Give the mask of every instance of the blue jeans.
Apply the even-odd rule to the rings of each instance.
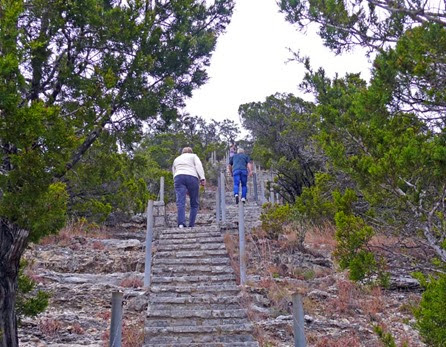
[[[242,198],[246,198],[247,193],[247,189],[248,171],[246,170],[235,170],[233,173],[234,188],[233,186],[234,195],[239,194],[239,185],[241,181],[242,189]]]
[[[176,196],[177,214],[178,212],[177,219],[178,225],[182,224],[182,225],[186,226],[185,208],[186,206],[186,194],[188,191],[190,199],[190,204],[189,227],[194,227],[196,218],[198,212],[199,204],[199,182],[198,178],[190,175],[177,175],[174,179],[174,185]]]

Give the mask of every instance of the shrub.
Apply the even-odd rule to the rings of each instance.
[[[36,282],[24,273],[24,269],[25,269],[28,263],[26,261],[22,261],[20,265],[18,281],[18,289],[16,303],[16,310],[19,321],[25,316],[34,317],[38,314],[44,311],[48,305],[48,301],[50,296],[48,293],[41,290],[35,290]]]
[[[332,199],[330,187],[330,183],[332,179],[331,176],[325,173],[317,173],[315,176],[315,185],[313,186],[304,188],[301,195],[296,198],[295,207],[299,215],[307,221],[311,221],[311,223],[320,225],[332,220],[336,211]]]
[[[43,319],[38,322],[38,327],[42,334],[46,336],[54,336],[63,329],[63,326],[60,320],[53,319],[51,318],[46,318],[48,319]]]
[[[277,205],[265,204],[265,209],[260,218],[262,222],[262,229],[266,232],[268,237],[272,239],[277,239],[279,235],[284,232],[284,226],[288,224],[291,220],[292,216],[292,211],[290,205]]]
[[[359,217],[341,211],[336,213],[335,219],[336,225],[336,232],[335,236],[338,243],[335,253],[335,255],[339,261],[339,264],[342,269],[350,268],[350,279],[357,281],[361,280],[368,275],[377,269],[377,265],[374,254],[366,250],[365,247],[373,235],[373,229],[369,226]]]
[[[385,347],[395,347],[397,346],[395,342],[394,338],[390,332],[385,331],[385,330],[382,326],[376,325],[375,324],[374,329],[375,333],[377,334],[382,343]]]
[[[441,347],[445,346],[446,336],[446,275],[442,274],[437,278],[430,277],[428,281],[421,273],[416,273],[414,276],[419,280],[421,285],[425,288],[420,304],[414,311],[417,321],[416,326],[425,341],[428,345]]]

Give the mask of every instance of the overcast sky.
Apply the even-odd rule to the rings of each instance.
[[[263,101],[268,96],[278,92],[292,93],[307,99],[297,88],[304,74],[304,68],[296,62],[285,63],[291,56],[288,47],[295,51],[300,50],[301,54],[310,56],[313,68],[323,66],[331,77],[336,71],[342,76],[347,72],[361,72],[363,77],[368,81],[370,64],[362,51],[337,57],[322,45],[320,38],[314,33],[303,34],[297,31],[297,27],[286,22],[283,14],[279,13],[275,0],[236,0],[236,4],[231,22],[227,29],[226,33],[219,37],[208,71],[210,78],[207,84],[194,91],[192,98],[187,101],[185,111],[192,116],[200,116],[208,120],[214,119],[220,121],[227,118],[236,121],[239,125],[238,110],[239,105],[250,102]]]

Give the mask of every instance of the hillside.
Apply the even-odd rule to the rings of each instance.
[[[299,244],[293,231],[286,233],[276,241],[269,239],[259,226],[260,207],[249,200],[246,209],[248,264],[248,284],[245,292],[237,295],[237,301],[253,324],[255,339],[263,346],[293,346],[292,319],[290,307],[291,293],[297,290],[303,294],[308,346],[381,346],[372,326],[379,325],[394,336],[398,345],[422,346],[417,331],[413,329],[412,307],[420,300],[419,284],[408,276],[412,266],[400,257],[394,257],[388,289],[366,285],[357,285],[348,280],[346,273],[337,272],[332,257],[334,243],[331,229],[307,231],[303,249]],[[107,346],[111,311],[111,292],[122,289],[125,298],[123,332],[124,346],[142,346],[147,307],[154,290],[146,291],[143,287],[145,225],[136,217],[131,221],[117,225],[94,229],[84,224],[69,227],[56,236],[32,247],[25,256],[33,262],[28,272],[38,283],[38,287],[51,292],[51,301],[48,310],[33,319],[24,319],[20,329],[20,346]],[[202,196],[202,208],[199,214],[197,228],[214,234],[218,231],[223,236],[235,276],[238,272],[237,208],[227,192],[227,223],[216,228],[214,214],[215,191],[210,187]],[[161,256],[160,235],[175,228],[156,228],[155,260]],[[175,224],[175,206],[167,206],[167,219],[170,226]],[[391,240],[376,240],[376,246],[390,251]],[[174,310],[182,310],[179,304],[171,306]],[[236,283],[228,277],[225,284]],[[183,275],[176,273],[169,278]],[[206,325],[206,318],[200,324]]]

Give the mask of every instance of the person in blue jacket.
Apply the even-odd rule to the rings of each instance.
[[[244,204],[246,202],[247,190],[247,185],[248,177],[252,175],[252,163],[250,157],[244,153],[244,148],[238,148],[236,154],[230,158],[229,163],[228,169],[229,173],[233,176],[233,190],[236,203],[237,205],[239,202],[239,188],[240,182],[242,187],[241,196],[241,200]]]

